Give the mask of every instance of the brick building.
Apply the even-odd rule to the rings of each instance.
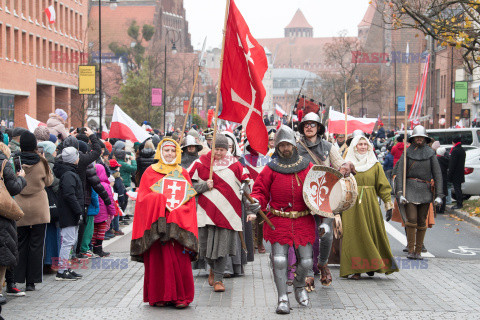
[[[26,126],[25,113],[44,122],[48,119],[48,115],[57,108],[64,108],[70,116],[72,108],[80,107],[82,99],[78,94],[78,66],[87,44],[86,33],[88,5],[88,0],[44,0],[40,1],[34,0],[0,0],[0,117],[10,126]],[[50,24],[44,10],[52,4],[56,12],[56,19],[55,23]],[[81,120],[69,116],[68,125],[77,125]]]

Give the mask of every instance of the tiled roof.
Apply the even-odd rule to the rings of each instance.
[[[308,28],[313,29],[313,28],[308,22],[304,15],[300,9],[298,9],[295,14],[290,23],[285,27],[286,29],[297,28]]]
[[[324,52],[325,45],[332,42],[336,38],[330,37],[322,37],[320,38],[284,38],[262,39],[258,39],[258,41],[263,47],[267,46],[272,53],[273,64],[275,68],[295,68],[309,70],[313,72],[322,71],[333,71],[333,66],[325,65]],[[355,38],[347,38],[354,40]]]
[[[102,51],[107,52],[111,52],[108,48],[109,44],[113,42],[117,42],[121,45],[128,45],[133,41],[127,34],[127,30],[134,19],[140,27],[140,31],[144,24],[154,25],[154,17],[156,9],[156,5],[138,5],[124,6],[119,5],[114,11],[108,6],[101,6],[102,30]],[[94,51],[98,50],[98,26],[99,14],[98,6],[92,6],[90,10],[89,23],[89,42],[94,42]]]

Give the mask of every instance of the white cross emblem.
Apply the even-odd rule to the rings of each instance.
[[[174,195],[172,195],[172,198],[168,199],[167,202],[169,203],[169,207],[171,208],[175,208],[175,205],[180,203],[180,201],[175,199]]]
[[[252,100],[251,104],[248,103],[239,96],[233,89],[232,87],[231,91],[232,101],[236,102],[248,108],[248,112],[242,122],[242,128],[246,128],[247,125],[253,112],[257,113],[261,118],[261,114],[260,111],[255,108],[256,91],[255,90],[251,84],[250,84],[252,92]]]
[[[173,190],[172,191],[172,195],[174,195],[177,193],[175,192],[181,190],[181,187],[177,186],[177,184],[174,180],[173,185],[168,186],[167,189]]]
[[[246,55],[245,53],[245,55],[247,62],[247,64],[249,60],[252,64],[254,64],[254,61],[250,54],[252,54],[250,50],[251,49],[255,47],[251,42],[247,34],[246,36],[246,40],[248,48],[247,47],[248,51]],[[239,35],[237,33],[238,43],[239,41],[239,46],[243,48],[243,46],[240,39]]]

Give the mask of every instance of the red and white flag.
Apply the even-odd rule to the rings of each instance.
[[[105,140],[109,138],[109,131],[107,126],[105,122],[105,120],[103,117],[102,122],[102,126],[101,139]]]
[[[262,82],[264,75],[268,68],[268,64],[264,49],[252,35],[244,19],[235,4],[234,0],[230,0],[225,39],[223,67],[221,86],[223,108],[219,118],[230,121],[241,123],[244,128],[251,147],[258,152],[264,154],[268,153],[268,134],[263,119],[262,105],[266,92]]]
[[[140,126],[131,118],[124,112],[121,109],[118,105],[115,105],[109,134],[109,138],[115,138],[120,139],[129,140],[133,142],[142,142],[149,138],[150,136],[147,131]]]
[[[347,114],[347,130],[349,135],[354,131],[359,129],[366,133],[372,133],[375,125],[378,119],[376,118],[356,118]],[[328,129],[329,133],[341,134],[345,134],[345,114],[332,110],[330,110],[329,114]]]
[[[425,63],[422,77],[420,85],[420,91],[417,86],[417,91],[416,91],[412,109],[409,115],[409,119],[412,120],[418,119],[420,117],[425,93],[427,85],[428,73],[430,61],[430,55],[428,55]]]
[[[52,5],[45,9],[45,12],[48,18],[50,24],[55,23],[56,17],[56,13],[53,5]]]
[[[277,116],[281,118],[286,114],[286,113],[279,104],[275,104],[275,111]]]

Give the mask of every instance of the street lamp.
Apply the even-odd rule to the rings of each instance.
[[[99,16],[99,72],[98,70],[99,76],[99,124],[100,134],[101,134],[103,127],[102,129],[103,124],[102,117],[102,67],[102,51],[101,30],[101,4],[102,0],[98,0]],[[117,6],[117,0],[109,0],[111,10],[115,10]]]
[[[179,39],[180,37],[180,33],[178,30],[172,29],[167,28],[169,27],[164,26],[166,31],[165,34],[165,39],[164,64],[165,62],[164,71],[164,80],[163,101],[163,105],[164,111],[163,109],[164,127],[164,134],[166,135],[167,131],[166,120],[166,108],[167,110],[166,101],[167,76],[167,42],[170,41],[172,45],[171,52],[174,56],[177,52],[176,43]],[[172,39],[170,39],[170,34],[172,34]]]

